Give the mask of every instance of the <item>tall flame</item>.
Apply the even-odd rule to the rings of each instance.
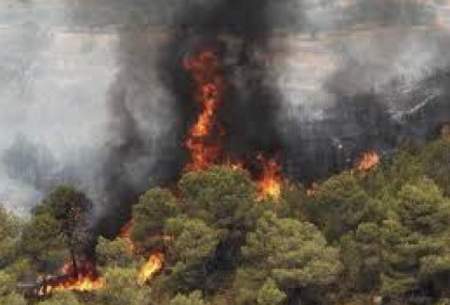
[[[139,285],[143,285],[147,282],[152,279],[154,275],[162,269],[165,259],[164,254],[160,252],[157,253],[153,254],[149,257],[149,258],[147,262],[143,265],[138,274],[138,278],[137,281]]]
[[[214,164],[221,152],[219,141],[222,131],[218,127],[216,121],[217,111],[222,101],[223,95],[224,80],[221,74],[221,65],[215,53],[209,50],[204,51],[197,55],[184,60],[184,68],[191,73],[195,84],[195,99],[200,107],[201,111],[195,123],[189,131],[185,144],[189,151],[190,155],[190,163],[185,168],[189,170],[200,170],[205,169]]]
[[[381,159],[380,155],[375,151],[370,151],[363,154],[357,164],[356,168],[360,171],[365,172],[370,170],[374,168],[380,163]]]
[[[258,157],[259,161],[261,161],[263,169],[261,177],[257,183],[259,193],[258,200],[271,199],[278,200],[281,196],[282,186],[282,182],[281,167],[275,159],[267,159],[260,155]]]

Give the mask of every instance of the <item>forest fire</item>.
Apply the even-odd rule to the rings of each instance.
[[[275,159],[265,159],[262,155],[258,156],[258,160],[262,163],[263,169],[261,177],[257,183],[259,192],[258,199],[260,200],[269,199],[273,199],[277,200],[280,198],[281,194],[282,178],[280,165],[277,163]]]
[[[61,270],[64,276],[58,278],[54,280],[50,279],[48,285],[51,291],[62,291],[66,290],[73,291],[79,291],[84,292],[96,290],[103,288],[105,286],[105,282],[103,278],[99,276],[94,265],[88,262],[81,263],[81,265],[77,267],[77,271],[74,270],[72,263],[65,264]]]
[[[359,160],[356,167],[358,170],[364,172],[369,171],[374,168],[380,163],[381,159],[379,154],[375,151],[371,151],[364,153]]]
[[[200,170],[205,169],[214,164],[221,152],[220,143],[220,137],[223,133],[216,121],[216,117],[217,111],[222,101],[222,97],[224,85],[224,81],[221,75],[221,67],[218,59],[213,51],[205,51],[196,56],[185,59],[183,64],[185,69],[190,72],[195,82],[195,99],[199,104],[201,111],[195,123],[190,129],[185,145],[189,151],[191,160],[186,167],[187,170]]]
[[[190,72],[195,83],[195,99],[200,106],[201,111],[195,123],[190,129],[185,143],[190,155],[190,161],[185,168],[189,171],[204,170],[217,163],[219,158],[223,159],[221,143],[221,137],[226,133],[217,121],[217,112],[223,101],[223,94],[225,81],[222,75],[222,70],[220,62],[214,51],[207,50],[201,52],[197,55],[185,59],[183,65],[186,71]],[[281,172],[281,168],[275,160],[271,159],[266,159],[260,154],[258,158],[262,165],[262,174],[258,182],[259,196],[260,200],[270,198],[278,200],[281,194],[281,187],[282,181]],[[240,160],[226,163],[233,169],[243,169],[245,167]]]
[[[152,279],[154,275],[162,269],[165,259],[164,254],[160,252],[151,255],[148,260],[140,270],[138,275],[138,279],[137,280],[139,285],[143,285],[147,282]]]

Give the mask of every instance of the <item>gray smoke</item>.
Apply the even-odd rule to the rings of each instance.
[[[100,150],[104,142],[108,117],[105,94],[115,72],[114,46],[116,38],[107,31],[96,36],[80,30],[68,22],[69,11],[63,1],[1,1],[0,6],[0,39],[2,46],[0,53],[1,66],[0,71],[0,158],[0,201],[9,208],[21,213],[27,213],[45,193],[59,183],[73,183],[92,194],[96,180],[96,168],[101,157]]]
[[[387,154],[399,144],[408,140],[423,141],[435,134],[441,124],[450,120],[450,103],[448,99],[448,76],[450,57],[445,52],[450,42],[448,17],[448,3],[428,1],[356,1],[308,1],[318,4],[307,7],[300,15],[312,21],[303,33],[289,34],[288,38],[274,43],[277,49],[282,50],[273,67],[282,97],[283,107],[279,114],[279,125],[285,128],[283,137],[288,157],[287,167],[289,174],[300,179],[313,180],[352,165],[355,159],[365,150],[374,149]]]

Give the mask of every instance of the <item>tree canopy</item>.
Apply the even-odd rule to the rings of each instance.
[[[394,155],[385,158],[377,167],[365,172],[348,169],[310,187],[286,181],[279,200],[259,200],[257,186],[247,172],[227,166],[216,166],[206,170],[184,173],[176,186],[152,188],[143,193],[132,209],[132,218],[128,226],[115,238],[99,236],[92,230],[93,204],[83,193],[70,186],[61,186],[48,193],[27,219],[18,218],[0,207],[0,304],[11,305],[259,305],[448,305],[450,297],[450,199],[448,190],[449,166],[449,139],[441,139],[422,146],[406,146]],[[16,287],[18,282],[28,282],[49,274],[60,274],[61,267],[71,258],[75,265],[79,258],[89,254],[105,284],[101,288],[85,291],[55,291],[46,297],[32,298]],[[153,276],[144,283],[138,280],[144,267],[148,267]]]

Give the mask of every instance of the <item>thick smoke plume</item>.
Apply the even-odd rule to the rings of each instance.
[[[442,123],[449,121],[449,56],[445,53],[450,43],[450,38],[442,8],[446,2],[390,0],[377,1],[367,0],[334,1],[318,0],[286,0],[280,1],[258,0],[160,0],[154,1],[80,0],[65,3],[62,20],[71,20],[66,26],[72,31],[80,31],[114,41],[114,68],[97,83],[101,86],[109,85],[108,93],[100,97],[94,85],[87,86],[90,93],[80,97],[91,101],[77,113],[63,104],[43,103],[34,105],[73,120],[83,121],[90,128],[78,130],[79,125],[52,118],[47,119],[61,124],[48,124],[36,118],[29,128],[18,128],[2,141],[4,175],[14,188],[10,193],[27,188],[36,192],[37,197],[62,181],[75,184],[85,190],[96,203],[101,232],[112,234],[128,217],[130,207],[140,193],[152,185],[172,183],[181,172],[187,157],[182,144],[187,128],[192,124],[198,110],[194,101],[190,76],[182,67],[182,59],[206,48],[213,48],[222,60],[227,88],[219,118],[227,133],[224,148],[230,156],[251,160],[257,152],[281,156],[286,173],[293,179],[309,182],[350,166],[355,158],[364,150],[375,149],[387,154],[403,141],[411,139],[422,141],[432,136]],[[33,128],[55,130],[70,135],[58,141],[37,137]],[[4,108],[12,114],[18,106],[9,103]],[[83,101],[71,101],[72,108]]]

